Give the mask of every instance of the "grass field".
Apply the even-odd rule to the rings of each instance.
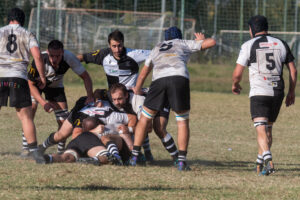
[[[247,95],[235,96],[229,93],[217,93],[192,91],[191,136],[188,158],[192,171],[188,172],[179,172],[172,165],[171,159],[156,136],[152,132],[150,136],[151,146],[156,162],[152,166],[142,167],[94,166],[77,164],[36,165],[33,161],[23,160],[18,157],[21,147],[21,128],[15,113],[12,109],[2,108],[0,113],[1,123],[0,130],[1,134],[0,147],[0,199],[173,199],[299,199],[300,191],[300,165],[299,154],[300,128],[298,124],[300,106],[298,97],[295,106],[288,108],[282,107],[281,113],[274,128],[274,147],[272,148],[273,158],[277,171],[274,175],[267,177],[260,177],[253,171],[254,163],[257,154],[256,135],[249,114],[249,101]],[[39,142],[43,141],[51,131],[55,131],[56,125],[53,114],[47,114],[39,107],[36,120]],[[73,85],[66,88],[70,108],[79,96],[84,95],[84,88]],[[173,114],[171,114],[168,130],[176,139],[176,127]],[[55,148],[50,148],[48,152],[55,152]]]

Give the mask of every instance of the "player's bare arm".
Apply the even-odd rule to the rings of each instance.
[[[145,80],[151,71],[153,67],[153,64],[150,64],[150,66],[146,66],[146,64],[142,69],[138,77],[136,85],[133,89],[134,93],[141,96],[142,92],[141,90],[145,81]]]
[[[41,83],[40,81],[39,88],[42,89],[46,86],[45,67],[44,64],[40,51],[38,47],[32,47],[30,50],[36,65],[36,67],[40,75]]]
[[[289,87],[288,94],[287,94],[285,103],[287,107],[294,104],[295,102],[295,90],[297,79],[297,70],[294,64],[294,62],[291,62],[287,64],[287,67],[289,71]]]
[[[94,101],[93,94],[93,87],[91,78],[87,71],[84,72],[79,76],[83,79],[85,87],[87,94],[87,98],[85,103],[87,104]]]
[[[243,71],[244,71],[244,67],[242,65],[238,64],[237,64],[232,76],[232,82],[233,80],[232,86],[232,90],[233,94],[234,94],[238,95],[242,89],[242,88],[239,83],[242,79]]]
[[[30,90],[31,95],[42,105],[45,111],[49,113],[53,111],[54,110],[54,106],[50,103],[45,100],[41,95],[39,92],[37,87],[34,82],[33,82],[29,80],[28,79],[28,83]]]

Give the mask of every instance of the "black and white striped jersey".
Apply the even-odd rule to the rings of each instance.
[[[71,68],[73,72],[79,75],[86,71],[85,69],[75,55],[71,52],[67,50],[64,50],[64,54],[62,59],[57,69],[54,69],[50,62],[48,53],[43,51],[42,56],[45,66],[45,75],[47,83],[47,87],[54,88],[62,88],[64,87],[63,82],[63,77],[70,67]],[[28,79],[34,82],[38,82],[36,81],[39,80],[39,74],[36,68],[35,62],[33,61],[28,72]]]
[[[284,91],[284,81],[282,77],[283,65],[293,61],[294,58],[287,44],[283,41],[268,34],[257,36],[243,44],[240,51],[239,56],[236,63],[249,68],[250,93],[249,96],[276,96]]]
[[[139,69],[139,64],[145,61],[145,60],[149,55],[151,51],[149,50],[135,49],[125,48],[125,46],[120,60],[115,59],[110,48],[103,49],[88,53],[83,54],[83,58],[86,63],[93,63],[97,64],[102,65],[106,74],[107,78],[108,86],[110,86],[115,83],[120,83],[124,84],[127,88],[131,88],[135,86],[137,80]]]
[[[0,77],[13,77],[22,78],[27,80],[27,68],[29,63],[30,55],[30,49],[34,47],[38,47],[38,43],[35,37],[32,33],[28,31],[18,24],[11,24],[0,28]]]

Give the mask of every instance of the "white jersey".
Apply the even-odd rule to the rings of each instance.
[[[102,101],[103,105],[103,107],[96,107],[92,104],[94,103],[89,104],[82,108],[79,112],[89,116],[96,117],[100,119],[105,125],[110,124],[123,124],[127,125],[128,123],[128,116],[126,113],[120,112],[116,112],[111,108],[110,103],[106,101]]]
[[[32,33],[28,31],[18,24],[11,24],[0,28],[0,77],[13,77],[22,78],[27,80],[27,67],[29,63],[30,55],[30,49],[34,47],[38,47],[38,43],[35,37]]]
[[[78,75],[80,75],[86,71],[85,69],[75,55],[71,52],[67,50],[64,50],[64,54],[62,59],[57,68],[56,70],[52,65],[51,65],[48,53],[43,51],[42,56],[45,66],[45,75],[47,83],[47,87],[54,88],[62,88],[64,87],[63,82],[63,77],[70,67],[72,71]],[[28,79],[34,82],[37,82],[40,78],[38,77],[40,77],[37,71],[35,62],[33,61],[28,73]]]
[[[160,78],[172,76],[183,76],[189,79],[189,74],[186,66],[188,61],[191,54],[192,53],[200,50],[203,40],[200,41],[190,40],[173,39],[159,43],[154,47],[149,56],[146,60],[145,65],[150,67],[150,63],[154,65],[153,70],[152,82]]]
[[[291,62],[295,59],[294,58],[287,44],[283,41],[269,35],[260,35],[244,43],[241,48],[238,59],[237,60],[237,64],[244,66],[249,66],[250,96],[276,96],[284,91],[284,82],[282,76],[283,64]]]

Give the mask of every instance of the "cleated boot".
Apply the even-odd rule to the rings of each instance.
[[[183,161],[179,161],[177,165],[177,169],[180,171],[189,171],[192,169],[186,164],[187,163]]]
[[[272,160],[267,160],[265,163],[265,167],[263,169],[260,174],[266,176],[271,175],[269,174],[275,173],[274,165],[273,164]]]
[[[85,164],[90,164],[98,166],[100,165],[100,162],[98,158],[96,157],[84,157],[80,158],[75,162]]]

